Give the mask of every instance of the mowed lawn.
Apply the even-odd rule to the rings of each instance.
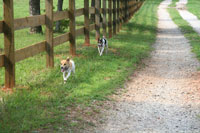
[[[73,58],[76,65],[76,74],[70,77],[66,84],[63,84],[62,74],[60,71],[60,59],[65,59],[69,54],[69,43],[66,43],[59,46],[55,47],[55,69],[45,69],[45,52],[20,62],[16,64],[16,83],[17,85],[12,94],[7,94],[0,90],[0,132],[7,132],[41,131],[70,132],[77,132],[83,128],[93,124],[87,121],[85,121],[80,117],[73,117],[73,119],[68,115],[72,113],[70,110],[78,108],[92,107],[87,112],[89,116],[95,115],[94,111],[99,112],[93,105],[97,101],[101,101],[108,100],[108,96],[116,92],[118,88],[122,88],[129,75],[133,73],[142,60],[147,57],[152,49],[151,45],[155,42],[157,27],[157,7],[162,0],[146,0],[142,7],[128,23],[124,25],[120,33],[108,40],[109,44],[109,52],[101,57],[98,55],[95,38],[95,32],[91,32],[91,47],[83,47],[84,39],[84,35],[77,38],[77,52],[78,56]],[[29,34],[29,28],[15,32],[15,48],[18,49],[45,39],[45,34],[37,34],[35,35]],[[17,0],[15,3],[15,18],[28,16],[28,2],[24,0]],[[4,86],[4,69],[0,67],[0,86]],[[83,3],[82,0],[76,0],[77,7],[82,7]],[[3,48],[3,36],[1,33],[0,38],[0,48]],[[81,26],[83,18],[79,16],[77,26]],[[0,18],[2,18],[2,0],[0,2]],[[44,0],[41,1],[43,8],[44,10]],[[68,5],[68,4],[65,0],[65,4]]]
[[[187,8],[188,10],[189,11],[198,17],[199,20],[200,18],[200,1],[198,0],[188,0]]]

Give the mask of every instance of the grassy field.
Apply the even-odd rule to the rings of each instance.
[[[98,56],[96,45],[95,36],[94,32],[91,32],[91,47],[83,47],[84,37],[82,36],[77,39],[77,52],[79,56],[73,58],[76,65],[76,74],[70,77],[66,84],[63,84],[62,75],[60,71],[59,64],[60,59],[64,59],[68,56],[69,50],[69,44],[66,43],[55,48],[55,69],[45,69],[45,53],[40,54],[31,58],[27,59],[16,64],[16,78],[17,86],[12,94],[7,94],[1,91],[0,92],[0,132],[7,132],[41,131],[70,132],[76,132],[86,126],[93,124],[83,119],[82,116],[76,117],[70,117],[73,109],[92,107],[86,112],[88,117],[94,115],[100,111],[93,107],[94,102],[108,100],[108,96],[116,92],[116,88],[123,88],[123,85],[129,75],[132,74],[142,59],[147,57],[152,49],[151,45],[155,42],[157,27],[157,7],[161,0],[146,0],[144,4],[140,10],[129,23],[125,24],[119,34],[108,40],[109,42],[109,50],[108,54],[101,57]],[[15,32],[15,44],[17,49],[45,39],[44,35],[30,35],[27,29]],[[22,17],[28,15],[28,3],[22,5],[25,0],[15,2],[15,17]],[[4,80],[4,70],[0,68],[0,86],[3,86]],[[3,48],[2,43],[3,39],[1,34],[0,36],[0,48]],[[2,1],[0,1],[0,9],[2,9]],[[81,5],[82,0],[76,2]],[[81,18],[79,18],[81,23]]]
[[[188,23],[188,22],[183,19],[179,14],[177,10],[174,8],[169,8],[168,10],[172,19],[180,28],[185,37],[188,39],[192,47],[192,51],[196,54],[197,57],[200,61],[200,37],[193,29]],[[196,12],[198,12],[199,8],[193,7],[193,11]],[[191,1],[193,0],[188,0]],[[173,0],[175,1],[177,0]]]
[[[195,15],[200,19],[200,1],[198,0],[188,0],[187,9],[192,13]]]

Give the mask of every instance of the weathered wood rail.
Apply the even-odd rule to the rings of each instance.
[[[108,28],[108,36],[111,37],[119,32],[121,28],[123,23],[127,22],[141,6],[144,0],[101,0],[103,4],[100,6],[100,0],[95,0],[95,7],[89,7],[89,0],[84,0],[84,8],[76,9],[75,6],[75,0],[69,0],[69,10],[61,11],[57,12],[53,12],[53,0],[45,0],[45,4],[46,12],[44,15],[31,16],[23,18],[14,19],[13,4],[13,0],[3,0],[4,8],[4,20],[0,20],[0,33],[4,33],[4,53],[0,55],[0,67],[5,67],[5,88],[13,88],[15,85],[15,64],[20,61],[36,55],[42,52],[46,51],[47,55],[46,60],[46,67],[54,67],[54,47],[69,41],[70,43],[70,54],[75,57],[76,53],[76,37],[81,35],[85,35],[85,45],[90,46],[90,39],[89,32],[95,30],[96,30],[96,38],[100,37],[100,29],[103,28],[103,35],[107,37],[107,26]],[[31,45],[17,50],[15,50],[14,45],[14,31],[40,25],[46,25],[46,40]],[[56,37],[53,37],[53,21],[63,20],[64,19],[69,19],[70,23],[70,31]],[[75,23],[76,17],[84,15],[84,27],[77,29]],[[95,14],[95,24],[90,24],[89,17],[90,14]],[[102,17],[104,21],[100,22],[100,13]]]

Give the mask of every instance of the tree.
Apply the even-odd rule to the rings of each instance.
[[[30,16],[38,15],[42,14],[40,12],[40,0],[29,0],[29,10]],[[42,27],[40,26],[34,26],[36,27],[31,27],[30,30],[31,33],[42,33]]]
[[[63,5],[63,0],[58,0],[57,9],[57,11],[62,11]],[[57,21],[56,24],[55,32],[56,30],[57,32],[61,30],[60,28],[61,22],[59,21]]]

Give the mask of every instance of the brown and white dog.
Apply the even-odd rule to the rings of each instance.
[[[63,74],[64,83],[66,83],[67,80],[71,74],[72,70],[75,75],[75,64],[73,60],[72,61],[69,57],[65,60],[61,60],[61,66],[60,64],[61,70],[61,71]],[[67,73],[67,77],[66,75]]]

